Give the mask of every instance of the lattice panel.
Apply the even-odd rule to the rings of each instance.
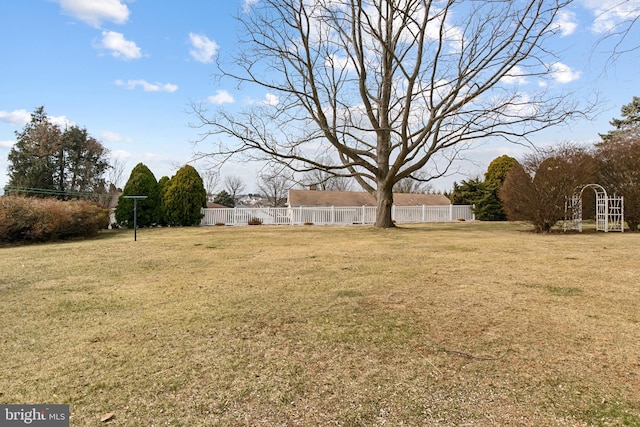
[[[612,231],[624,232],[624,201],[622,196],[617,196],[609,197],[605,189],[601,186],[597,184],[589,184],[578,188],[574,194],[566,199],[565,204],[565,218],[563,227],[564,231],[577,231],[582,232],[582,207],[583,209],[582,197],[583,193],[586,188],[592,188],[596,196],[595,216],[596,226],[596,230],[605,232]]]

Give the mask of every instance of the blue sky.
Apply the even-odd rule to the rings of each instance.
[[[7,183],[7,156],[15,138],[14,132],[23,128],[35,108],[43,104],[50,117],[60,123],[69,122],[84,127],[126,165],[124,182],[137,162],[144,162],[158,178],[164,175],[171,176],[194,156],[191,142],[198,139],[198,130],[189,125],[196,120],[189,112],[190,103],[202,101],[211,105],[237,106],[270,98],[271,94],[220,86],[212,77],[216,70],[215,59],[235,49],[236,31],[235,16],[257,0],[192,0],[184,2],[149,0],[6,0],[0,4],[0,140],[0,189]],[[631,50],[612,60],[611,51],[620,38],[601,39],[612,28],[640,13],[640,0],[577,0],[561,17],[563,36],[558,39],[558,61],[556,81],[585,97],[599,91],[598,116],[592,121],[584,121],[543,133],[536,138],[542,145],[569,141],[588,143],[598,140],[598,132],[607,132],[610,118],[619,117],[620,107],[640,95],[637,70],[640,51]],[[491,160],[505,153],[517,157],[527,150],[520,146],[489,142],[464,156],[471,160],[458,164],[460,174],[433,182],[436,189],[449,190],[453,181],[483,174]],[[222,169],[221,176],[240,176],[247,185],[247,191],[255,191],[257,165],[231,162]],[[623,40],[620,49],[631,49],[639,31],[637,27],[627,40]],[[202,160],[194,164],[201,172],[208,165]],[[198,148],[206,150],[206,143]]]

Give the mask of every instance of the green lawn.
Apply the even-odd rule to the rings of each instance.
[[[427,426],[513,426],[640,426],[640,233],[533,234],[527,225],[500,223],[418,224],[384,231],[368,227],[273,226],[141,229],[135,243],[131,231],[107,232],[95,240],[0,248],[0,403],[70,403],[72,426],[98,426],[103,415],[113,413],[109,426]]]

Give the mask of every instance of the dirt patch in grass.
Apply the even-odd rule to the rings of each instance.
[[[640,425],[640,292],[640,272],[628,262],[640,254],[640,234],[599,233],[535,235],[519,224],[464,223],[434,224],[379,230],[368,227],[223,227],[140,230],[135,243],[128,232],[107,233],[96,240],[0,249],[0,315],[3,321],[0,342],[0,402],[5,403],[70,403],[73,425],[98,425],[102,414],[114,412],[110,425],[145,426],[153,425],[262,426],[285,425],[397,426],[522,425]]]

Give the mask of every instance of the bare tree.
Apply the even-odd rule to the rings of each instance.
[[[433,185],[427,181],[429,181],[429,177],[425,176],[424,172],[418,171],[412,175],[404,178],[398,181],[394,186],[393,191],[397,193],[433,193]]]
[[[218,172],[211,169],[207,169],[202,175],[203,182],[206,192],[208,201],[213,201],[216,194],[216,188],[218,185],[220,176]]]
[[[123,180],[124,176],[124,171],[126,167],[126,161],[116,157],[112,157],[110,161],[110,165],[107,170],[106,185],[107,191],[105,195],[101,198],[101,202],[104,206],[109,207],[113,204],[114,200],[117,199],[122,191]]]
[[[243,33],[234,57],[221,72],[220,79],[229,78],[239,84],[262,87],[267,93],[264,101],[255,103],[251,109],[239,112],[221,109],[212,115],[200,105],[192,106],[203,131],[202,141],[215,134],[217,143],[205,153],[223,160],[238,154],[248,159],[273,161],[299,172],[317,169],[335,175],[352,177],[377,199],[376,227],[392,227],[393,185],[421,170],[429,170],[432,179],[445,175],[457,155],[483,138],[502,139],[513,142],[524,143],[532,133],[566,121],[586,110],[553,83],[553,62],[549,42],[558,33],[557,14],[573,0],[472,1],[385,0],[261,0],[239,18]],[[529,93],[517,84],[537,79],[539,84]],[[326,155],[340,160],[339,165],[316,160]]]
[[[317,190],[326,191],[351,191],[353,184],[353,178],[350,177],[337,175],[329,172],[323,169],[313,169],[305,173],[302,182],[302,184],[308,187],[312,187]],[[319,160],[324,164],[329,164],[331,163],[330,159],[325,157]]]
[[[353,178],[349,177],[341,176],[333,176],[329,181],[326,189],[330,191],[341,191],[345,192],[348,191],[352,191],[353,187],[353,182],[354,184]]]
[[[113,156],[110,162],[110,166],[107,171],[107,185],[116,189],[121,188],[123,184],[124,172],[126,166],[126,162],[121,159]]]
[[[240,177],[234,176],[227,176],[224,180],[224,186],[227,191],[232,197],[235,203],[237,197],[241,192],[245,190],[246,186],[244,182]]]
[[[265,197],[271,207],[281,207],[286,205],[288,195],[288,191],[292,184],[291,177],[287,175],[285,171],[279,171],[272,169],[267,171],[260,173],[257,185],[258,189]]]

